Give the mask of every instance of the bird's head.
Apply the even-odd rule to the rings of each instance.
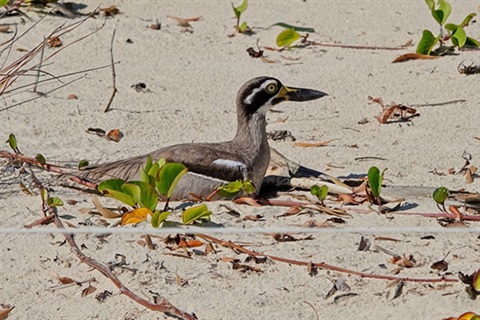
[[[265,115],[271,107],[283,101],[307,101],[317,99],[327,95],[326,93],[317,90],[291,87],[284,86],[279,80],[271,77],[258,77],[252,79],[242,86],[237,97],[237,107],[242,114],[246,116],[252,115],[256,113]]]

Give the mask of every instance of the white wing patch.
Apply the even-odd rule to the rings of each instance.
[[[226,159],[217,159],[212,162],[212,163],[217,165],[229,168],[236,169],[243,172],[244,171],[247,169],[245,164],[239,161],[232,160]]]

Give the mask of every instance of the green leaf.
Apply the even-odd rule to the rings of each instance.
[[[239,25],[238,28],[237,28],[240,33],[244,33],[248,31],[249,31],[249,26],[248,28],[247,22],[244,21],[241,25],[240,23],[240,27]]]
[[[212,212],[208,210],[206,204],[201,204],[187,209],[183,212],[182,217],[182,221],[185,225],[194,223],[195,222],[201,222],[201,220],[205,220],[210,221],[210,216]]]
[[[131,195],[124,192],[122,186],[126,182],[122,179],[110,179],[102,182],[97,186],[98,191],[107,196],[111,197],[124,203],[132,207],[136,205],[136,203]]]
[[[385,168],[380,174],[380,170],[376,167],[374,166],[369,169],[368,174],[368,182],[373,195],[377,200],[380,196],[383,179],[384,174],[386,170]]]
[[[43,202],[47,202],[49,197],[49,194],[47,189],[46,188],[42,188],[40,191],[41,198]]]
[[[81,170],[85,167],[86,167],[90,164],[89,163],[87,160],[83,159],[79,161],[78,164],[78,169]]]
[[[167,211],[161,212],[157,210],[156,210],[153,215],[151,221],[151,223],[152,227],[157,228],[164,222],[169,215],[170,215],[171,211]]]
[[[235,15],[237,19],[239,19],[243,12],[247,9],[248,5],[248,0],[244,0],[239,6],[235,7],[233,3],[233,1],[231,4]]]
[[[469,25],[470,21],[478,14],[475,13],[469,13],[471,14],[467,15],[459,26],[463,28]]]
[[[438,41],[439,37],[435,38],[431,31],[427,30],[424,30],[422,36],[422,37],[418,44],[417,48],[416,53],[429,55],[431,52],[433,48]]]
[[[454,46],[459,46],[457,47],[461,48],[465,45],[467,37],[466,33],[463,28],[459,27],[457,27],[457,28],[451,35],[451,39]]]
[[[305,27],[294,26],[286,23],[280,22],[274,24],[267,28],[270,28],[274,26],[279,26],[287,29],[291,29],[300,32],[307,32],[314,33],[315,31],[313,28]]]
[[[64,203],[63,202],[60,198],[56,197],[49,197],[47,201],[48,206],[52,207],[63,206]]]
[[[0,0],[0,6],[2,6],[2,7],[8,4],[9,2],[9,0]]]
[[[435,1],[433,0],[425,0],[425,1],[429,7],[431,11],[433,11],[435,7]]]
[[[444,187],[439,187],[433,192],[432,196],[434,200],[437,204],[444,204],[444,203],[448,197],[449,193],[449,192],[448,188]]]
[[[44,156],[41,154],[37,154],[36,153],[35,158],[42,166],[46,164],[46,160]]]
[[[247,194],[254,194],[256,189],[252,181],[246,180],[248,181],[243,181],[243,185],[242,187],[243,191]]]
[[[276,39],[276,43],[278,47],[290,47],[293,42],[301,38],[300,34],[294,30],[290,29],[286,29],[279,34],[278,35]]]
[[[479,48],[480,46],[480,42],[477,40],[473,38],[467,36],[465,46],[468,47]]]
[[[183,164],[179,163],[168,163],[162,166],[158,172],[156,180],[156,187],[159,192],[167,198],[170,198],[179,180],[187,173],[188,169]]]
[[[328,193],[328,187],[325,185],[321,186],[315,185],[311,187],[311,194],[315,196],[321,201],[325,200]]]
[[[158,203],[158,196],[153,186],[148,183],[141,181],[130,181],[122,185],[122,190],[126,193],[132,196],[133,200],[142,207],[146,207],[152,211],[154,211]]]
[[[220,196],[225,198],[229,198],[235,196],[241,191],[243,190],[243,181],[241,180],[238,180],[231,182],[217,188],[217,191]]]
[[[10,148],[16,152],[17,152],[18,148],[17,141],[15,135],[11,133],[10,135],[9,133],[8,143],[10,147]]]
[[[150,178],[148,174],[148,173],[151,168],[153,164],[151,156],[148,156],[147,161],[145,164],[145,166],[141,168],[140,173],[140,180],[147,183],[150,183]]]
[[[428,6],[431,10],[432,15],[437,22],[442,26],[445,23],[449,16],[451,12],[451,5],[445,0],[438,0],[437,4],[439,8],[435,10],[435,5],[431,6],[431,2],[427,1]]]
[[[480,270],[477,270],[473,275],[472,287],[476,290],[474,291],[480,292]]]

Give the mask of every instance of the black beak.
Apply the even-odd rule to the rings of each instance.
[[[285,87],[281,90],[283,94],[284,95],[282,95],[285,100],[294,101],[306,101],[318,99],[322,97],[329,95],[325,93],[317,90],[300,88],[289,87]]]

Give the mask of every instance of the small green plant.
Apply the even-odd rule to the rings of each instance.
[[[447,200],[449,193],[449,189],[445,187],[439,187],[433,192],[432,196],[437,205],[437,206],[441,211],[445,212],[447,211],[445,207],[445,201]]]
[[[187,168],[182,163],[166,163],[165,159],[161,159],[154,163],[150,156],[140,174],[140,181],[126,181],[122,179],[109,179],[99,184],[98,189],[101,193],[120,201],[133,208],[132,210],[122,216],[122,225],[141,222],[150,219],[153,227],[157,228],[165,222],[171,212],[168,207],[169,201],[178,182],[187,172]],[[207,209],[206,205],[203,204],[189,208],[183,212],[182,218],[183,224],[191,224],[197,222],[201,222],[209,219],[212,212]],[[157,210],[158,199],[159,194],[166,199],[164,210]]]
[[[308,32],[313,33],[316,31],[312,28],[295,26],[282,22],[278,22],[269,27],[278,26],[285,29],[278,34],[276,39],[276,43],[278,47],[283,47],[290,48],[294,42],[300,39],[306,39],[308,35]],[[302,35],[298,32],[307,32],[307,35]]]
[[[451,50],[456,47],[461,48],[465,46],[474,47],[480,47],[480,42],[468,36],[467,35],[464,28],[468,26],[470,22],[476,15],[476,13],[471,13],[465,17],[463,21],[460,24],[446,23],[452,11],[451,5],[445,0],[437,0],[437,4],[434,0],[424,0],[430,9],[432,16],[436,20],[440,27],[440,33],[435,37],[431,31],[427,29],[423,31],[422,37],[418,44],[416,52],[420,54],[433,55],[440,55],[450,51]],[[453,46],[446,46],[445,43],[450,40],[452,45]],[[440,45],[436,50],[432,50],[438,42]]]
[[[236,181],[231,182],[217,188],[214,193],[215,193],[225,198],[231,198],[237,196],[242,193],[249,194],[253,194],[255,191],[255,187],[251,181],[236,180]]]
[[[237,19],[235,27],[238,32],[241,33],[250,33],[251,31],[246,21],[243,21],[241,24],[240,21],[241,15],[245,12],[248,7],[248,0],[243,0],[242,4],[236,7],[235,6],[232,1],[232,3],[231,4],[235,15]]]
[[[325,185],[321,186],[315,185],[313,185],[310,191],[312,195],[316,196],[321,204],[323,205],[323,202],[326,198],[328,194],[328,187]]]
[[[369,199],[370,202],[374,204],[381,205],[382,203],[382,199],[380,195],[383,181],[384,174],[387,169],[384,169],[381,173],[380,170],[375,166],[374,166],[369,169],[368,174],[368,183],[369,189],[367,189],[367,195]]]

